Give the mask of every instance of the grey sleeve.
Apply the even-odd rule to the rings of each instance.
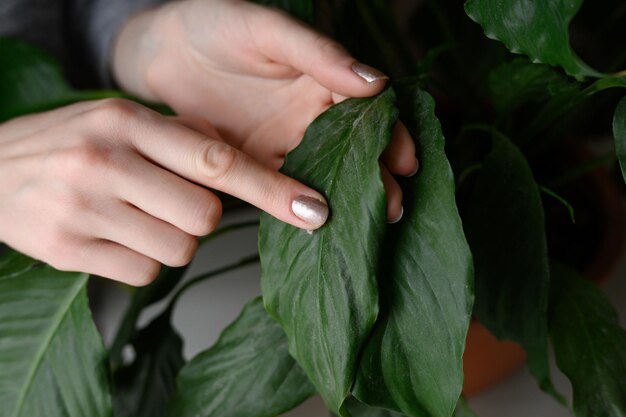
[[[100,83],[105,86],[112,86],[113,82],[110,71],[110,63],[111,49],[116,35],[128,18],[142,10],[162,4],[169,0],[72,0],[70,23],[72,29],[71,33],[75,45],[80,48],[83,55],[97,73]]]

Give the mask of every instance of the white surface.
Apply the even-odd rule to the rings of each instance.
[[[185,356],[189,358],[208,347],[216,341],[221,330],[236,318],[245,303],[260,293],[258,264],[209,280],[195,287],[181,298],[174,315],[174,323],[185,339]],[[567,410],[539,390],[531,376],[523,369],[510,377],[497,386],[469,399],[469,403],[479,417],[565,417],[570,415]],[[199,253],[191,267],[187,277],[234,262],[243,257],[255,253],[257,249],[256,227],[232,233],[206,245]],[[622,324],[626,322],[626,255],[605,286],[610,299],[619,310]],[[110,342],[117,322],[123,313],[127,304],[127,296],[123,291],[111,289],[106,302],[104,332],[105,341]],[[320,398],[314,397],[285,416],[292,417],[329,417]],[[227,217],[226,224],[258,217],[253,209]],[[569,383],[554,367],[553,374],[558,388],[563,392],[569,392]],[[141,319],[146,324],[150,315],[159,310],[158,306]]]

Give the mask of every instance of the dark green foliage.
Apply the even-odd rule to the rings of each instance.
[[[434,100],[412,83],[398,89],[401,115],[416,142],[421,169],[417,175],[404,182],[404,216],[401,222],[390,227],[385,240],[385,251],[380,269],[381,314],[362,354],[361,365],[353,394],[364,403],[395,410],[412,417],[429,416],[445,417],[452,415],[463,386],[462,356],[471,315],[473,298],[473,268],[471,256],[456,207],[453,175],[444,152],[444,140],[439,122],[434,113]]]
[[[305,183],[324,194],[330,203],[331,215],[326,225],[311,234],[281,222],[266,214],[262,215],[259,240],[262,269],[262,287],[265,305],[269,313],[281,324],[289,340],[290,352],[303,368],[331,409],[339,411],[353,384],[360,349],[370,332],[378,314],[378,298],[377,281],[378,257],[385,228],[385,197],[378,160],[389,141],[392,126],[396,119],[393,90],[389,90],[374,98],[348,100],[331,108],[320,116],[310,125],[300,146],[289,154],[281,171]]]
[[[316,392],[301,369],[289,354],[287,340],[283,331],[265,312],[261,298],[257,298],[248,304],[237,319],[224,331],[215,345],[206,351],[199,354],[182,369],[178,381],[178,395],[170,408],[168,415],[172,417],[273,417],[291,409]]]

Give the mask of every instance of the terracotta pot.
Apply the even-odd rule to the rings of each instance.
[[[600,283],[606,280],[617,267],[624,244],[626,230],[623,201],[618,190],[605,169],[601,169],[587,175],[583,180],[586,184],[582,186],[589,201],[596,201],[601,214],[600,219],[602,231],[602,237],[594,258],[585,269],[585,274],[588,278]],[[470,395],[476,393],[499,381],[521,367],[525,361],[526,355],[522,348],[514,343],[507,341],[499,341],[481,324],[474,320],[470,326],[463,361],[465,376],[464,395]]]

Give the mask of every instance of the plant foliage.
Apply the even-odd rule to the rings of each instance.
[[[256,255],[229,266],[183,281],[187,268],[165,268],[153,284],[134,291],[111,348],[105,350],[92,320],[87,299],[87,275],[58,271],[9,249],[0,259],[0,417],[115,417],[131,416],[272,417],[289,410],[317,392],[333,412],[345,417],[446,417],[475,416],[461,396],[463,385],[462,357],[472,312],[496,337],[515,341],[526,350],[528,368],[543,389],[565,403],[553,387],[548,365],[549,339],[560,370],[570,379],[573,393],[572,413],[578,417],[626,417],[626,335],[607,299],[595,285],[580,277],[592,252],[580,230],[597,230],[601,220],[582,190],[587,173],[617,158],[626,181],[626,99],[618,91],[626,86],[626,55],[605,58],[605,48],[626,37],[626,13],[619,1],[605,0],[596,5],[580,0],[482,0],[422,2],[414,11],[397,2],[350,0],[257,0],[261,4],[280,8],[341,40],[359,60],[387,70],[394,80],[409,75],[376,97],[345,100],[322,113],[308,128],[300,145],[288,155],[281,171],[324,193],[332,211],[326,226],[309,234],[262,214],[259,238],[263,296],[250,302],[214,345],[187,362],[183,355],[183,339],[170,320],[180,295],[200,281],[259,260]],[[63,69],[50,54],[16,40],[0,39],[0,121],[85,100],[124,95],[118,91],[78,91],[65,80]],[[386,223],[386,199],[378,160],[389,143],[399,115],[415,142],[421,170],[414,177],[399,180],[403,193],[404,219],[393,226]],[[600,137],[614,136],[615,152],[591,162],[563,162],[578,151],[576,137]],[[570,32],[585,40],[587,21],[600,18],[603,30],[595,30],[591,48],[570,45]],[[147,308],[156,309],[159,302],[170,303],[144,328],[138,322]],[[223,228],[204,240],[213,239],[250,223]],[[573,226],[564,205],[577,216]],[[133,359],[122,354],[131,349]]]

